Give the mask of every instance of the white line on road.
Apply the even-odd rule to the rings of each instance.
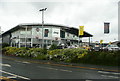
[[[53,68],[46,68],[49,69],[57,70],[59,69]]]
[[[14,61],[16,62],[28,64],[30,64],[30,62],[24,61]]]
[[[43,67],[39,66],[37,67],[47,69],[57,70],[62,71],[71,72],[73,72],[69,70],[59,69],[47,67]]]
[[[21,61],[23,62],[21,63],[30,64],[30,62],[25,61]]]
[[[1,66],[11,67],[12,66],[8,64],[4,64],[0,63],[0,67]]]
[[[7,78],[11,78],[14,79],[12,78],[17,78],[17,76],[7,76]]]
[[[98,73],[109,74],[120,75],[120,73],[111,72],[99,71],[98,72]]]
[[[0,72],[7,74],[14,76],[16,76],[23,79],[29,80],[31,79],[18,75],[8,72],[0,70]]]
[[[104,77],[114,78],[119,79],[120,77],[112,76],[104,75],[100,75]]]
[[[60,69],[62,71],[71,72],[73,71],[68,70]]]

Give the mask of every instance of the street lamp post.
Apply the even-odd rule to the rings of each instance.
[[[44,8],[39,10],[40,11],[42,11],[42,48],[44,48],[44,37],[43,34],[44,36],[43,32],[44,33],[43,29],[44,21],[44,11],[48,8]]]

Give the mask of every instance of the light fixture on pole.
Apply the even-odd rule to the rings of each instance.
[[[43,29],[44,21],[44,11],[48,8],[44,8],[39,10],[40,11],[42,11],[42,48],[44,48],[44,37],[43,34],[44,36],[43,32],[44,33]]]

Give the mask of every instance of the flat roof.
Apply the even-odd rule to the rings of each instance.
[[[44,24],[44,26],[48,26],[59,27],[62,29],[66,30],[65,31],[75,35],[78,36],[79,29],[74,27],[64,26],[64,25],[50,24]],[[38,23],[26,23],[28,24],[24,23],[22,24],[20,24],[14,27],[7,31],[2,34],[3,35],[1,36],[6,35],[19,29],[24,28],[25,28],[25,26],[31,27],[34,26],[42,26],[42,24]],[[92,37],[94,36],[89,33],[85,31],[84,30],[84,35],[79,35],[79,37]]]

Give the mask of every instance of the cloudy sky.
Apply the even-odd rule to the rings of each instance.
[[[39,9],[43,8],[47,8],[47,11],[45,11],[44,18],[45,23],[58,24],[74,27],[79,28],[80,25],[84,25],[86,31],[93,35],[92,41],[94,42],[97,41],[104,40],[104,42],[107,42],[114,41],[118,40],[118,4],[119,0],[33,0],[18,0],[20,1],[12,0],[0,0],[0,24],[2,31],[6,31],[14,27],[19,24],[24,23],[41,23],[41,12],[39,12]],[[104,34],[104,22],[110,22],[110,33],[108,34]],[[84,41],[88,41],[88,37],[87,40],[85,37]]]

